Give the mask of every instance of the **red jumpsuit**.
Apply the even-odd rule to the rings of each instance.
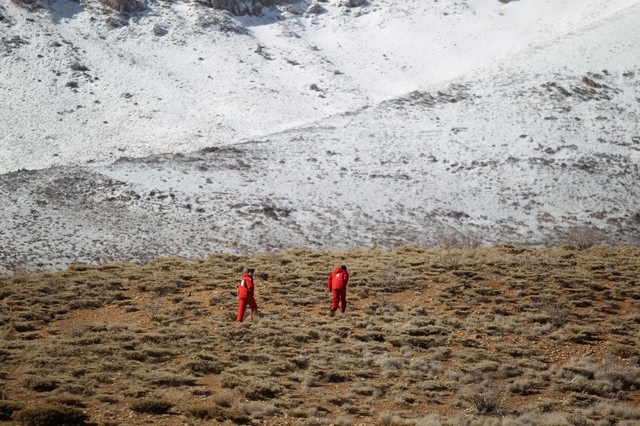
[[[238,299],[239,303],[238,308],[237,319],[238,323],[243,321],[247,305],[251,307],[250,320],[253,320],[253,317],[258,308],[254,296],[253,274],[245,272],[241,281],[238,286]]]
[[[340,267],[337,267],[333,270],[328,279],[328,290],[333,293],[331,307],[331,313],[333,314],[340,305],[341,312],[345,313],[346,307],[346,292],[349,275],[344,265]]]

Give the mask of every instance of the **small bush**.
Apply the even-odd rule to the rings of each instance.
[[[232,410],[226,411],[220,408],[214,407],[205,407],[196,407],[192,408],[187,411],[188,416],[201,420],[215,421],[216,424],[221,423],[228,424],[225,422],[230,422],[234,424],[252,424],[251,419],[242,413],[241,413],[236,410]]]
[[[604,239],[602,231],[596,227],[590,226],[577,226],[569,228],[565,237],[565,242],[576,247],[581,250],[585,250],[602,243]]]
[[[7,421],[11,419],[13,413],[19,411],[22,407],[18,404],[10,401],[6,401],[0,400],[0,421]]]
[[[30,322],[22,322],[18,323],[15,323],[14,326],[15,331],[20,333],[29,332],[37,330],[37,326],[34,323]]]
[[[480,247],[486,237],[483,231],[464,230],[462,232],[450,229],[440,229],[433,234],[433,239],[435,246],[446,250],[450,249],[469,248],[474,249]],[[465,213],[459,213],[463,215]]]
[[[192,386],[196,386],[196,379],[189,377],[184,377],[179,375],[171,374],[160,374],[157,376],[150,378],[150,382],[156,386],[165,387],[173,387]]]
[[[625,366],[611,361],[609,362],[602,362],[596,370],[595,377],[609,383],[617,390],[625,389],[626,390],[632,390],[640,388],[640,374],[638,368],[631,366]]]
[[[75,397],[71,395],[60,395],[49,399],[50,403],[57,406],[63,406],[81,408],[86,408],[86,403],[82,399]]]
[[[24,426],[40,426],[63,425],[70,426],[85,425],[89,417],[81,410],[74,407],[51,405],[44,405],[39,407],[26,408],[14,414],[12,418]]]
[[[221,391],[215,395],[213,399],[217,406],[222,407],[228,408],[233,406],[234,401],[236,398],[233,392],[227,391]]]
[[[409,420],[407,420],[398,415],[391,413],[381,413],[377,420],[376,425],[381,426],[412,426],[416,423]]]
[[[456,248],[460,248],[463,246],[462,239],[462,235],[458,232],[454,230],[447,230],[441,229],[436,231],[433,237],[434,243],[435,246],[446,250]]]
[[[461,390],[460,395],[463,400],[469,403],[474,410],[479,414],[498,413],[501,411],[501,405],[502,397],[499,391],[495,388],[483,383],[484,384],[475,384],[467,387]]]
[[[525,378],[521,378],[523,379],[515,380],[507,386],[508,391],[515,394],[524,395],[530,395],[539,393],[539,389],[541,388],[541,384],[538,380]]]
[[[214,360],[210,360],[198,359],[200,360],[195,360],[188,363],[187,367],[192,374],[196,376],[201,376],[213,374],[217,375],[223,371],[225,367],[224,363],[219,362]]]
[[[269,399],[276,398],[281,391],[276,387],[258,384],[250,384],[245,391],[246,397],[251,400],[264,400]]]
[[[221,409],[213,407],[194,407],[187,410],[187,415],[194,418],[202,420],[210,420],[223,421],[225,417],[224,413]]]
[[[24,382],[24,386],[29,389],[39,392],[49,392],[54,390],[59,387],[59,382],[55,379],[32,376],[26,378]]]
[[[165,400],[159,399],[147,399],[135,402],[131,405],[132,410],[138,413],[149,414],[165,414],[175,405]]]

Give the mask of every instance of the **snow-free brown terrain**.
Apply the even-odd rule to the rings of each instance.
[[[221,254],[198,260],[164,258],[147,264],[115,263],[93,266],[77,264],[56,273],[21,274],[0,279],[0,420],[9,424],[184,425],[218,424],[311,425],[633,425],[640,421],[640,379],[638,346],[640,342],[640,250],[628,246],[579,249],[570,245],[539,250],[505,245],[488,248],[402,248],[394,251],[356,250],[337,252],[298,250],[247,257]],[[237,282],[245,266],[254,267],[259,315],[254,322],[235,323]],[[334,265],[345,263],[351,272],[347,313],[329,318],[326,278]]]

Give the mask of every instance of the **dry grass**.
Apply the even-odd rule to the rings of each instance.
[[[640,250],[632,247],[578,249],[575,245],[540,250],[518,247],[428,249],[408,246],[392,252],[374,251],[324,252],[301,250],[244,257],[222,254],[195,261],[176,258],[160,259],[145,265],[122,263],[97,266],[75,265],[57,273],[23,274],[0,279],[0,421],[18,424],[212,424],[322,425],[571,424],[637,424],[640,420]],[[256,268],[256,295],[261,310],[255,322],[235,323],[236,284],[245,265]],[[335,264],[347,264],[351,273],[348,313],[329,318],[326,277]]]

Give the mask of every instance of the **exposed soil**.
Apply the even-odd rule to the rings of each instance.
[[[141,265],[124,263],[95,266],[77,264],[62,272],[10,276],[0,279],[0,420],[24,424],[50,424],[55,409],[67,424],[264,424],[268,425],[337,424],[351,425],[494,424],[632,424],[640,419],[639,329],[640,325],[640,250],[632,247],[579,249],[570,246],[542,250],[500,245],[494,248],[437,250],[413,247],[390,251],[319,252],[300,250],[249,257],[217,255],[196,262],[172,257]],[[253,322],[235,323],[236,308],[235,287],[245,266],[255,267],[259,314]],[[337,264],[347,264],[351,273],[347,313],[329,317],[325,275]]]

